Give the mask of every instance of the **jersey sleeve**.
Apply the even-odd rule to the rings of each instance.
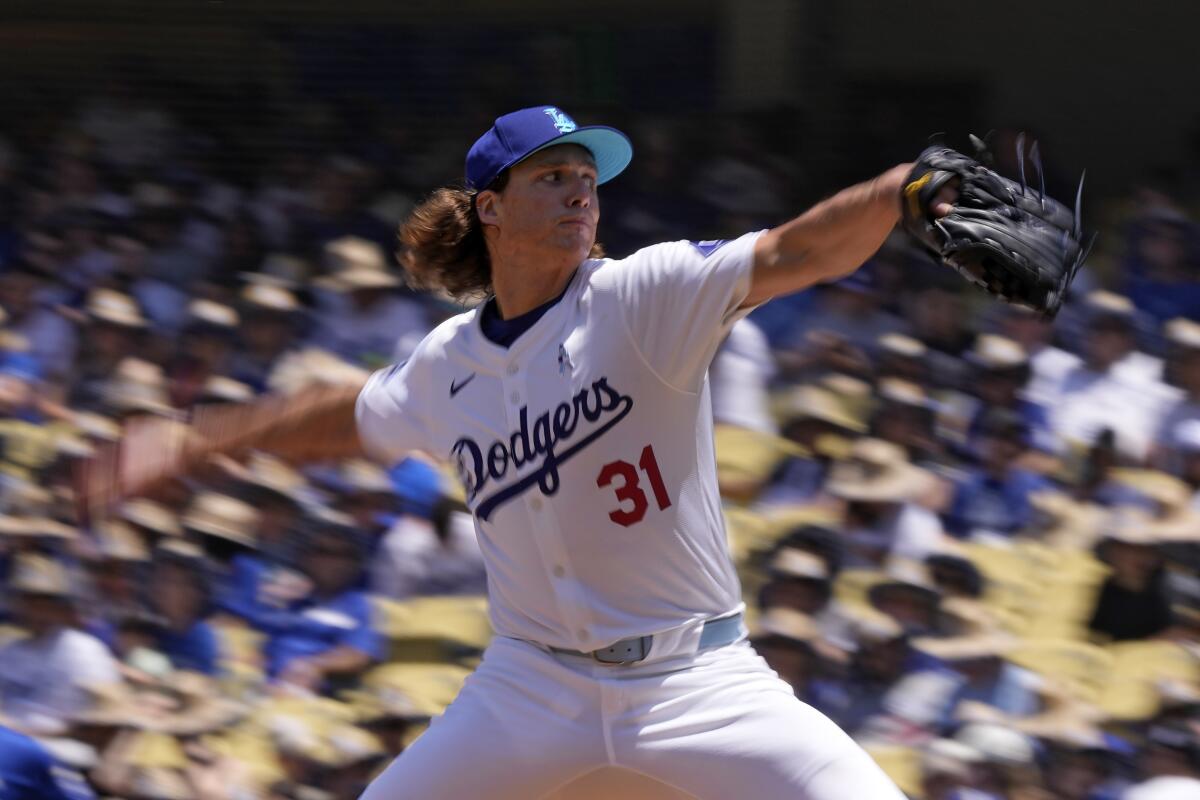
[[[395,464],[413,450],[432,451],[432,421],[428,399],[431,378],[421,359],[422,348],[418,349],[406,362],[379,370],[370,377],[360,393],[356,405],[356,418],[360,441],[366,453],[388,465]]]
[[[609,266],[627,327],[634,345],[649,367],[666,383],[682,391],[697,392],[717,348],[735,322],[753,309],[741,307],[750,290],[755,243],[762,232],[755,232],[730,241],[672,242],[651,246]]]

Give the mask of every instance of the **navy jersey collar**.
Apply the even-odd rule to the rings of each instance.
[[[558,296],[518,316],[506,320],[501,318],[494,296],[488,298],[481,309],[480,326],[483,335],[494,344],[506,348],[510,347],[517,339],[534,325],[552,308],[561,301],[574,281],[578,268],[572,275]]]

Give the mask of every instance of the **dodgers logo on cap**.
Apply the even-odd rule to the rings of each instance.
[[[561,133],[569,133],[577,130],[577,124],[566,114],[557,108],[549,107],[543,110],[553,121],[555,128]]]
[[[632,157],[632,146],[627,136],[615,128],[604,126],[580,126],[566,113],[556,106],[542,105],[519,110],[497,118],[493,126],[474,143],[467,155],[465,172],[468,188],[482,190],[491,185],[502,172],[542,149],[559,144],[577,144],[587,149],[595,160],[598,184],[608,181],[625,169]]]

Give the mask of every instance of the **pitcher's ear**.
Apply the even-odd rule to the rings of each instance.
[[[481,222],[485,224],[498,224],[497,204],[499,200],[499,196],[496,192],[489,190],[483,190],[475,197],[475,204],[476,212]]]

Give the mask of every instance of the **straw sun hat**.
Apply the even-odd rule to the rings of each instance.
[[[930,473],[910,463],[902,448],[892,443],[872,438],[865,438],[857,441],[851,450],[848,458],[834,465],[825,488],[830,494],[846,500],[868,502],[902,502],[914,499],[932,488],[934,478]]]
[[[259,512],[252,506],[231,496],[209,491],[197,493],[182,519],[183,527],[203,534],[230,541],[252,548],[257,546],[255,531],[259,518]]]
[[[327,258],[335,270],[330,274],[313,282],[320,287],[340,292],[375,289],[386,289],[399,286],[401,282],[398,276],[389,270],[382,249],[374,243],[357,237],[344,237],[328,244],[325,250]]]

